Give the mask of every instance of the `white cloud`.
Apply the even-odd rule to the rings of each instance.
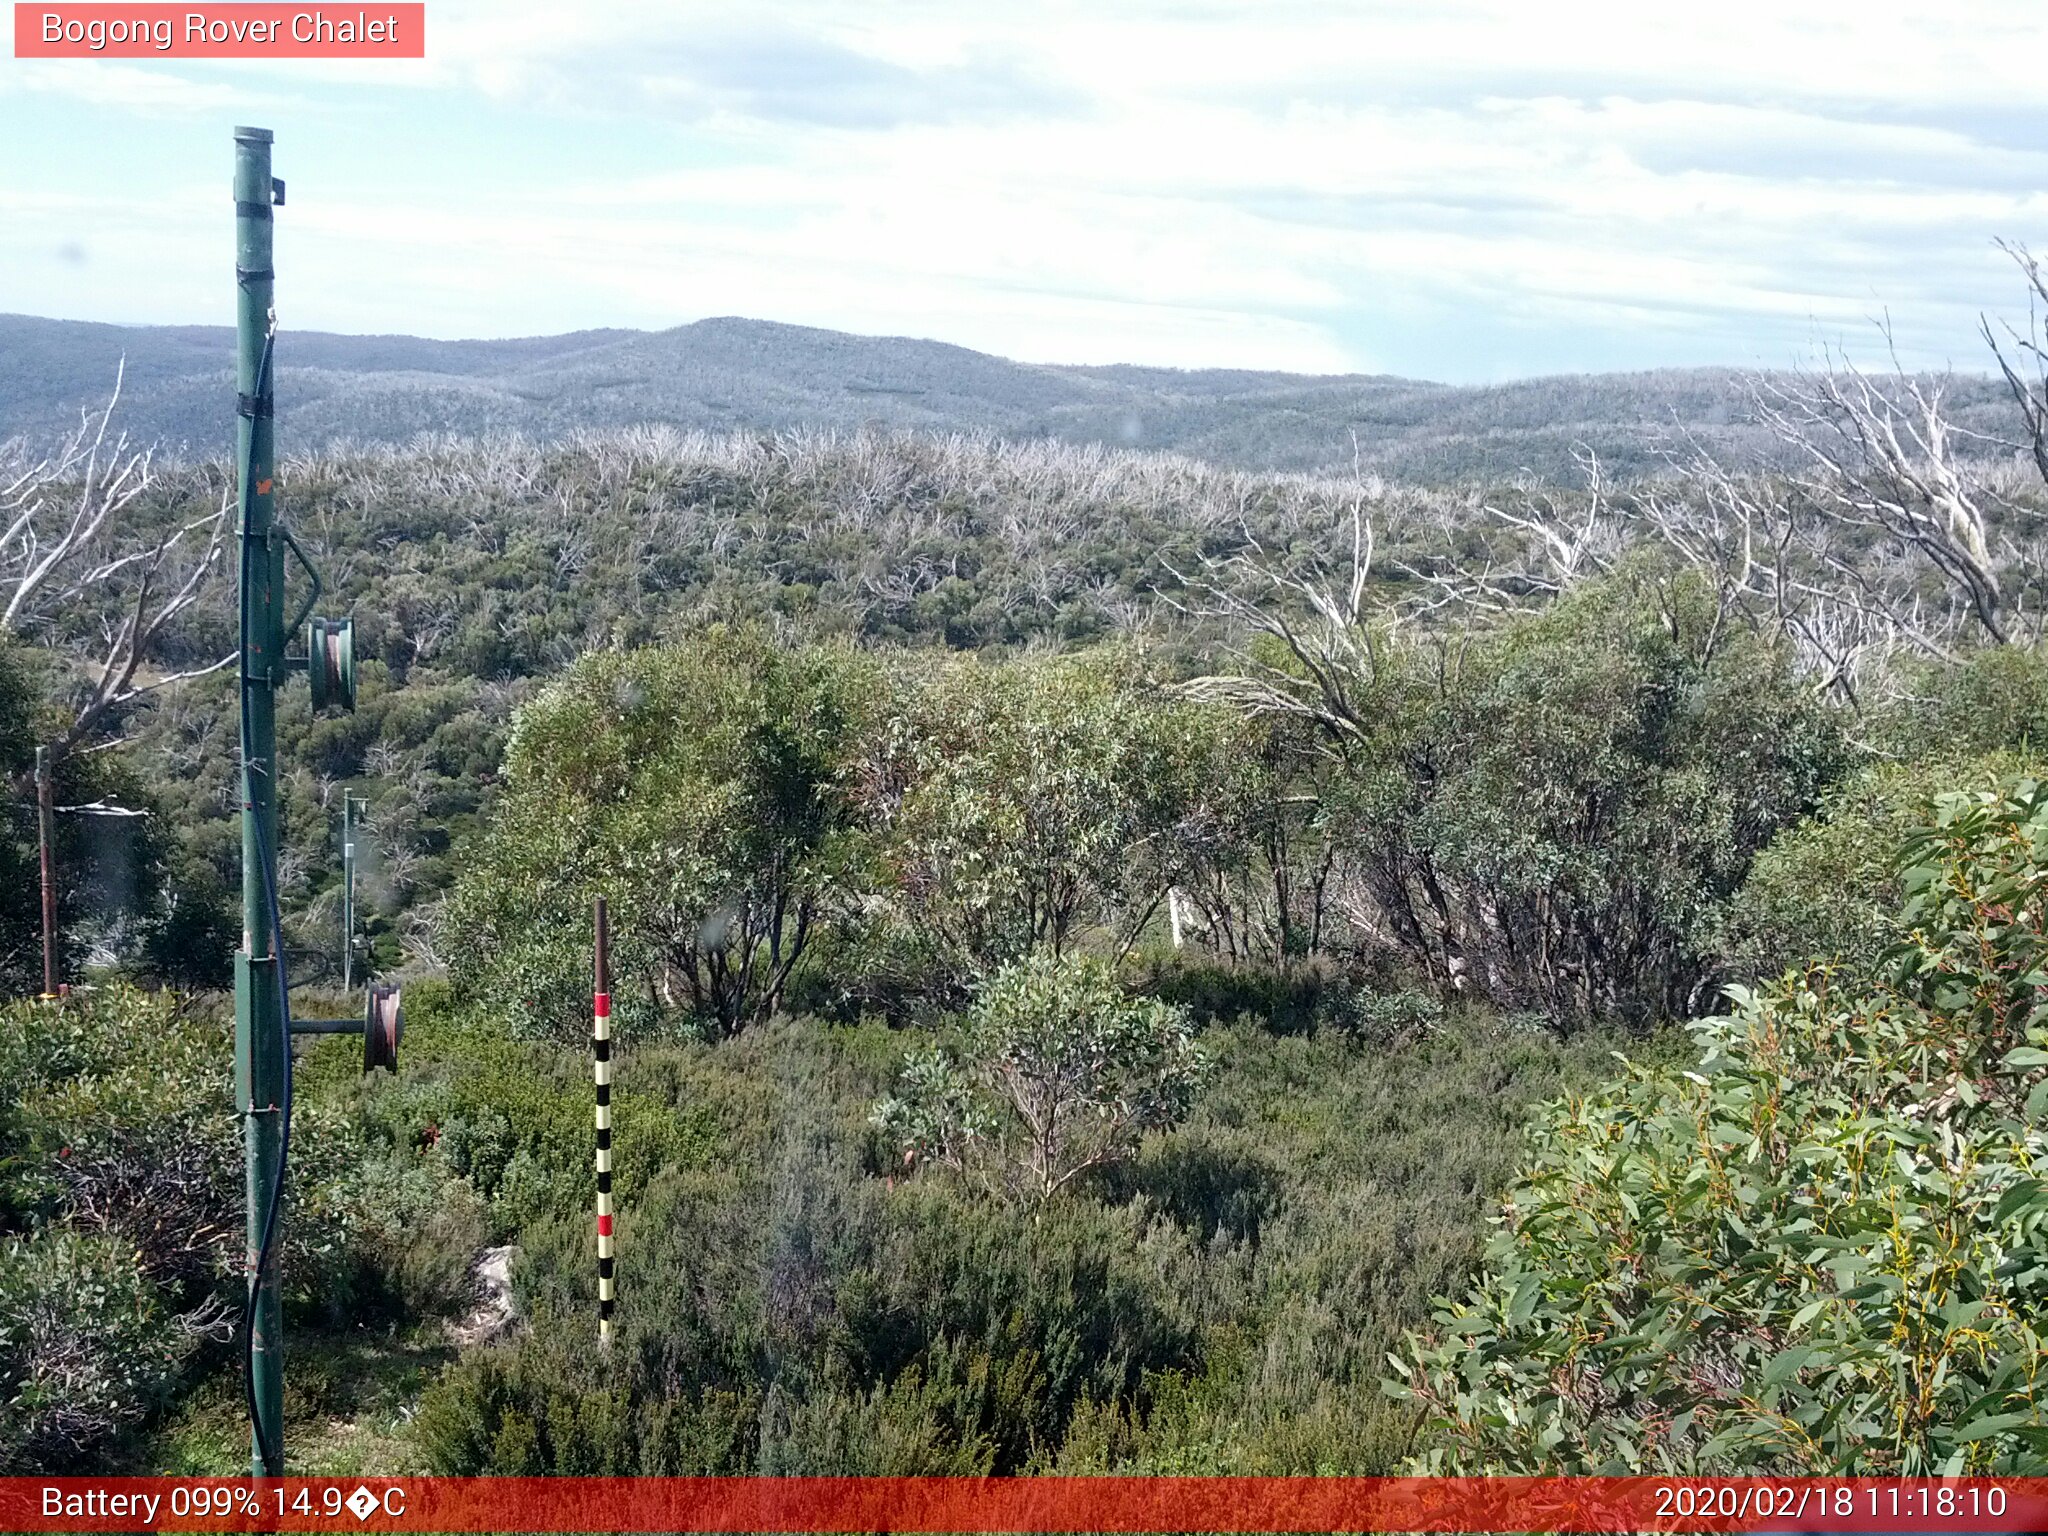
[[[450,171],[430,204],[332,175],[346,143],[348,64],[287,76],[331,171],[319,197],[295,206],[289,238],[321,325],[499,335],[597,324],[669,324],[720,312],[937,336],[1026,358],[1394,369],[1456,377],[1626,360],[1777,361],[1794,333],[1847,328],[1889,303],[1909,351],[1926,360],[1969,354],[1975,312],[2017,294],[1991,240],[2037,233],[2048,218],[2048,108],[2036,81],[2048,24],[2031,4],[1967,0],[1934,14],[1921,4],[1734,1],[1702,8],[1443,3],[965,7],[913,0],[884,7],[792,0],[765,22],[757,7],[630,0],[603,7],[435,0],[426,63],[377,67],[386,110],[417,115],[421,155],[435,154],[434,128],[467,108],[515,114],[503,152]],[[251,77],[126,65],[146,112],[215,111]],[[64,76],[0,75],[11,86],[121,94],[110,65],[80,65]],[[576,149],[576,173],[525,168],[520,136]],[[1449,356],[1428,330],[1448,314],[1468,317]],[[136,288],[156,293],[183,258],[161,255]],[[682,146],[675,170],[649,171],[662,145]],[[39,185],[16,163],[0,182]]]
[[[187,114],[225,111],[250,101],[249,93],[149,63],[74,59],[9,60],[0,70],[0,98],[18,92],[71,97],[94,106],[138,114]]]

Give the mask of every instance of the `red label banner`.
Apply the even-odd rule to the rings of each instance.
[[[423,58],[425,54],[425,3],[375,3],[365,6],[241,3],[167,4],[73,3],[35,4],[14,4],[14,51],[16,58]]]
[[[0,1478],[0,1529],[18,1532],[136,1531],[611,1532],[1350,1532],[1619,1531],[2008,1532],[2048,1530],[2048,1479],[1464,1478],[1198,1478],[1158,1477],[932,1478],[640,1478],[348,1479]]]

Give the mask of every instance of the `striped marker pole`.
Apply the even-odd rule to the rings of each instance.
[[[614,1270],[610,1091],[611,1073],[611,1045],[607,909],[604,897],[597,897],[594,909],[594,938],[593,1060],[596,1098],[595,1117],[596,1223],[598,1275],[598,1335],[601,1348],[610,1347],[614,1298]]]

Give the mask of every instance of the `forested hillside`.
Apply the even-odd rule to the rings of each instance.
[[[2043,1472],[2048,1438],[2039,1309],[2048,1296],[2048,1025],[2037,997],[2048,902],[2041,742],[2048,737],[2048,447],[1970,441],[1977,394],[1840,372],[1762,385],[1740,430],[1636,479],[1581,453],[1567,482],[1396,479],[1360,466],[1292,475],[1093,445],[912,432],[618,430],[297,450],[279,466],[283,511],[356,622],[359,707],[316,715],[302,685],[280,707],[281,900],[306,1012],[338,1011],[335,827],[345,793],[364,794],[368,958],[407,986],[401,1070],[363,1077],[352,1041],[300,1046],[285,1261],[293,1470],[482,1473]],[[237,1342],[241,1177],[223,985],[240,923],[235,734],[229,478],[217,463],[157,461],[95,434],[8,450],[7,632],[0,646],[0,756],[15,816],[1,845],[0,1171],[0,1467],[230,1472],[245,1463]],[[612,909],[618,1343],[600,1370],[593,1341],[589,911],[601,894]],[[36,748],[53,749],[67,1001],[41,1000],[32,883]],[[653,344],[610,336],[499,346],[492,369]],[[1153,375],[1041,370],[1045,390],[1161,388]],[[2048,423],[2048,382],[2014,369],[2005,409]]]
[[[596,331],[521,340],[463,341],[282,332],[276,359],[289,443],[307,451],[345,442],[405,445],[421,434],[561,436],[572,431],[658,424],[697,430],[911,430],[1170,451],[1238,469],[1316,472],[1359,469],[1425,484],[1508,478],[1525,472],[1555,483],[1575,478],[1574,447],[1585,444],[1624,474],[1651,470],[1689,435],[1734,459],[1771,453],[1772,436],[1748,423],[1744,380],[1722,369],[1551,378],[1466,388],[1388,377],[1021,364],[951,345],[722,318],[659,332]],[[191,457],[216,458],[228,431],[233,335],[221,327],[116,327],[0,314],[0,436],[62,428],[102,401],[120,359],[128,361],[126,422],[133,433]],[[1950,407],[1959,425],[2009,438],[2018,431],[2004,387],[1989,376],[1957,378]]]

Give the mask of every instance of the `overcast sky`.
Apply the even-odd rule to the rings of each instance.
[[[1995,237],[2048,243],[2048,12],[2038,0],[1610,5],[1505,3],[1000,5],[981,0],[722,5],[429,0],[425,62],[233,64],[0,60],[0,310],[128,322],[231,321],[230,125],[271,126],[291,198],[277,225],[280,320],[303,329],[498,337],[604,326],[663,327],[724,313],[950,341],[1026,360],[1386,372],[1459,381],[1676,364],[1783,365],[1837,339],[1869,351],[1872,318],[1888,311],[1910,362],[1979,369],[1978,312],[2016,309],[2022,293]]]

